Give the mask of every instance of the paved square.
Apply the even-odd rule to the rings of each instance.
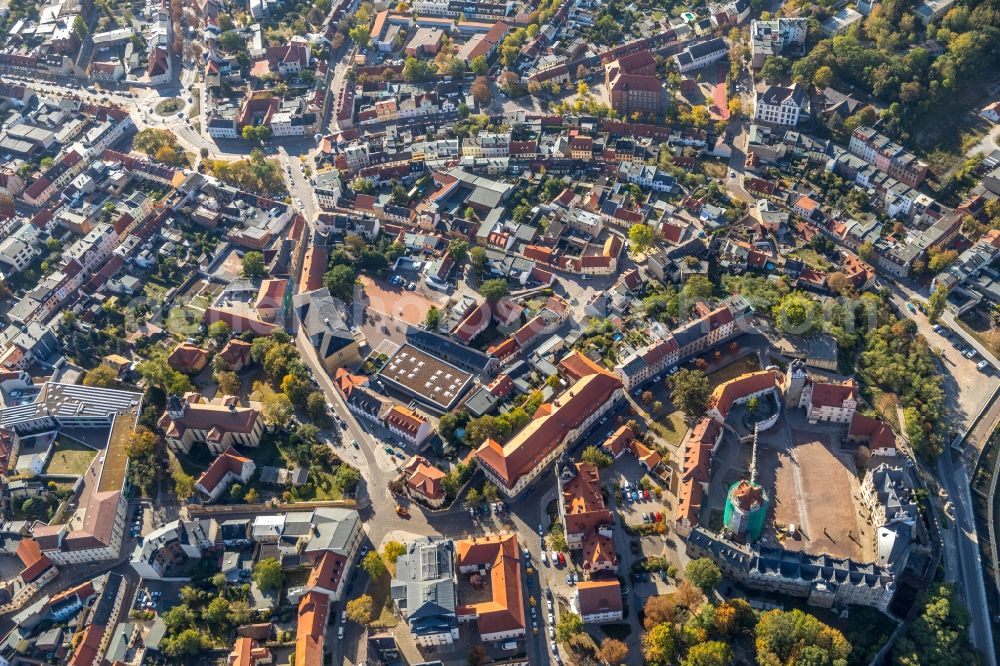
[[[759,448],[758,479],[772,494],[772,522],[765,534],[770,542],[776,539],[775,524],[784,532],[791,525],[796,525],[798,537],[785,537],[782,544],[785,548],[819,554],[824,553],[837,557],[847,557],[863,562],[873,560],[870,528],[860,516],[855,497],[859,496],[859,482],[854,461],[850,453],[835,450],[837,436],[817,430],[779,429]],[[784,432],[791,432],[791,441],[782,442]]]

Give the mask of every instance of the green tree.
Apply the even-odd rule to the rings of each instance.
[[[256,142],[262,142],[271,136],[272,131],[268,126],[262,125],[247,125],[242,128],[241,135],[244,140]]]
[[[256,251],[250,251],[245,253],[242,259],[242,270],[243,276],[249,278],[262,277],[266,274],[266,270],[263,253]]]
[[[705,594],[709,594],[721,580],[722,576],[721,572],[715,562],[709,558],[704,557],[687,562],[685,569],[685,575],[688,580]]]
[[[105,364],[101,364],[86,373],[82,383],[86,386],[102,388],[109,388],[117,385],[118,372],[110,366]]]
[[[403,71],[403,76],[406,81],[411,83],[423,81],[431,78],[436,75],[436,67],[430,63],[411,56],[405,59]]]
[[[348,619],[359,624],[366,625],[373,620],[374,602],[370,595],[366,594],[348,601],[346,605],[345,610]]]
[[[772,315],[779,330],[788,333],[804,335],[822,326],[822,313],[820,304],[805,293],[796,291],[786,294],[777,306],[773,308]]]
[[[354,270],[351,266],[344,264],[338,264],[324,275],[324,285],[329,289],[331,294],[338,298],[345,301],[349,301],[353,300],[354,286],[356,282],[356,274]]]
[[[374,550],[366,554],[362,561],[362,566],[369,575],[372,580],[377,580],[387,574],[387,569],[384,562],[379,554]]]
[[[828,87],[832,81],[833,77],[833,70],[828,66],[825,65],[818,68],[814,74],[812,80],[813,85],[819,90],[821,91]]]
[[[470,68],[472,72],[478,76],[485,76],[489,69],[489,64],[485,57],[480,55],[472,59],[470,63]]]
[[[940,318],[944,311],[947,302],[948,290],[943,286],[938,286],[935,290],[929,297],[926,302],[925,308],[926,316],[931,323],[936,323]]]
[[[970,644],[968,636],[970,617],[968,612],[959,602],[952,587],[946,584],[937,584],[926,590],[919,599],[920,612],[903,637],[896,644],[893,651],[893,662],[905,666],[917,666],[933,664],[937,666],[958,666],[981,663],[979,656]]]
[[[761,614],[755,629],[755,642],[759,662],[766,664],[782,664],[803,663],[835,666],[845,663],[851,651],[851,646],[840,631],[826,625],[815,617],[795,608],[790,611],[774,610]]]
[[[711,386],[705,373],[696,369],[681,369],[668,379],[668,383],[672,387],[671,398],[673,404],[691,418],[696,418],[702,415],[706,411],[711,393]]]
[[[874,262],[875,256],[875,249],[873,243],[866,241],[859,245],[857,252],[858,255],[861,259],[870,264]]]
[[[321,420],[327,416],[327,411],[325,395],[319,391],[313,391],[308,394],[306,401],[306,411],[310,418],[314,420]]]
[[[487,256],[484,248],[475,245],[470,252],[470,265],[474,271],[481,273],[486,268],[487,262]]]
[[[460,264],[465,261],[468,255],[468,242],[462,239],[454,239],[448,243],[448,251],[456,263]]]
[[[230,486],[229,491],[230,497],[234,500],[238,502],[242,500],[245,496],[246,492],[246,488],[242,484],[238,483],[234,483]]]
[[[334,475],[335,483],[342,493],[351,494],[355,491],[361,480],[361,476],[359,471],[347,465],[341,464]]]
[[[600,468],[606,467],[612,464],[613,460],[611,456],[606,453],[596,446],[589,446],[584,451],[581,457],[583,461],[594,465]]]
[[[676,653],[676,641],[673,627],[665,622],[654,626],[643,635],[641,644],[644,658],[648,666],[669,666],[673,664]]]
[[[712,282],[705,276],[696,274],[689,277],[686,281],[679,294],[680,301],[687,307],[696,302],[708,299],[712,296],[714,289]]]
[[[655,234],[652,228],[647,224],[636,224],[629,228],[628,236],[632,247],[639,252],[643,252],[653,244],[655,239]]]
[[[284,426],[289,422],[294,414],[294,409],[290,400],[284,393],[276,392],[264,382],[255,382],[252,397],[262,403],[261,415],[265,424],[272,426]]]
[[[188,605],[183,603],[172,607],[163,614],[163,619],[168,628],[174,632],[178,632],[196,625],[197,619],[195,614]]]
[[[436,330],[440,322],[440,318],[441,314],[437,307],[431,306],[426,314],[424,321],[424,326],[430,330]]]
[[[246,41],[240,34],[231,30],[219,34],[218,43],[220,49],[227,53],[234,53],[238,51],[242,51],[246,49]]]
[[[359,24],[347,32],[349,37],[362,48],[366,48],[370,42],[370,30],[367,24]]]
[[[242,384],[237,373],[230,371],[213,372],[213,378],[217,385],[219,394],[224,395],[229,395],[238,396],[241,390]]]
[[[721,641],[710,641],[694,645],[690,648],[686,657],[682,663],[683,666],[728,666],[733,663],[734,657],[732,648],[727,644]]]
[[[200,631],[193,628],[188,628],[173,636],[168,636],[164,641],[164,652],[168,655],[174,657],[191,657],[203,652],[211,646],[211,640]]]
[[[789,75],[791,71],[791,63],[789,59],[782,56],[768,56],[765,61],[758,74],[759,78],[769,83],[777,83]]]
[[[394,564],[401,555],[406,553],[406,546],[400,542],[394,541],[385,542],[383,549],[383,556],[386,561]]]
[[[230,604],[228,600],[220,596],[213,599],[202,612],[202,619],[217,629],[224,627],[228,622]]]
[[[479,291],[489,302],[496,302],[501,298],[509,295],[510,291],[507,281],[502,278],[498,278],[484,281],[479,287]]]
[[[209,336],[217,342],[221,343],[227,340],[231,334],[231,327],[226,321],[220,320],[211,323],[208,327],[207,332]],[[244,272],[246,272],[246,255],[244,258]]]
[[[174,491],[178,498],[183,501],[192,497],[195,492],[195,481],[194,477],[185,473],[179,468],[173,471],[172,475],[174,483]]]
[[[261,591],[268,593],[273,592],[279,592],[284,584],[284,574],[282,570],[280,562],[274,558],[267,558],[259,561],[253,568],[252,573],[252,580],[257,584]]]
[[[561,612],[556,627],[556,638],[561,642],[569,641],[572,637],[583,631],[583,623],[582,619],[578,614],[567,611]]]

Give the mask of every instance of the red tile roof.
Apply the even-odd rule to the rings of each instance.
[[[406,484],[410,489],[431,500],[438,500],[444,497],[443,480],[446,475],[439,469],[431,464],[427,459],[420,456],[413,456],[404,468],[404,475],[406,479]]]
[[[213,492],[220,482],[229,474],[240,476],[248,463],[252,464],[250,459],[240,455],[233,447],[228,447],[222,454],[218,456],[198,479],[197,484],[209,493]]]
[[[616,579],[610,580],[582,581],[577,584],[577,589],[579,601],[579,608],[581,615],[585,616],[600,613],[623,611],[620,582]]]
[[[329,598],[325,593],[310,591],[301,598],[298,606],[295,657],[295,664],[322,664],[325,658],[324,651],[325,635],[329,610]]]
[[[716,409],[724,419],[735,401],[752,394],[757,393],[776,386],[777,382],[777,373],[772,370],[744,374],[717,386],[709,400],[709,406]]]
[[[465,567],[476,566],[488,570],[492,595],[490,600],[459,607],[458,615],[476,615],[479,635],[521,630],[525,629],[524,605],[522,599],[522,587],[519,549],[516,534],[494,535],[456,542],[456,567],[460,570]]]
[[[896,448],[896,442],[894,434],[890,427],[879,419],[866,416],[855,412],[851,422],[848,433],[848,437],[856,437],[868,440],[869,449]]]
[[[814,383],[813,387],[811,403],[813,407],[842,407],[845,401],[852,400],[856,400],[857,394],[857,384],[852,380],[848,380],[841,384],[837,384],[822,382]]]
[[[615,392],[623,388],[618,378],[605,370],[582,378],[557,399],[551,414],[534,419],[504,446],[492,440],[488,440],[480,445],[475,454],[477,461],[493,470],[509,488],[514,487],[519,479],[548,456],[551,451],[560,445],[571,431],[578,427],[585,419],[609,400]]]

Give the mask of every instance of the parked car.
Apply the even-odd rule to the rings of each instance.
[[[565,566],[566,562],[566,559],[564,553],[560,552],[558,554],[558,559],[560,566]]]
[[[545,551],[543,550],[541,553],[541,559],[542,563],[548,565],[548,559]]]
[[[985,371],[991,368],[991,366],[989,362],[985,360],[981,360],[977,365],[977,369],[980,371]]]

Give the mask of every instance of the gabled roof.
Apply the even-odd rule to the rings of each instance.
[[[301,598],[298,606],[295,651],[295,664],[322,664],[325,658],[324,651],[325,634],[329,609],[329,595],[316,591],[309,591]]]
[[[577,592],[580,612],[582,616],[623,610],[620,582],[616,579],[610,580],[600,580],[582,581],[577,584]]]
[[[492,598],[487,601],[467,605],[459,609],[458,615],[476,615],[480,635],[511,631],[524,631],[525,624],[519,549],[516,534],[494,535],[456,542],[456,567],[460,570],[465,567],[476,566],[483,569],[487,568],[491,583]]]
[[[487,440],[475,452],[476,460],[495,471],[508,488],[513,488],[521,477],[547,457],[550,452],[561,444],[572,430],[576,428],[591,414],[610,399],[614,393],[622,388],[620,380],[606,370],[583,377],[556,400],[551,413],[534,419],[502,447],[494,440]]]

